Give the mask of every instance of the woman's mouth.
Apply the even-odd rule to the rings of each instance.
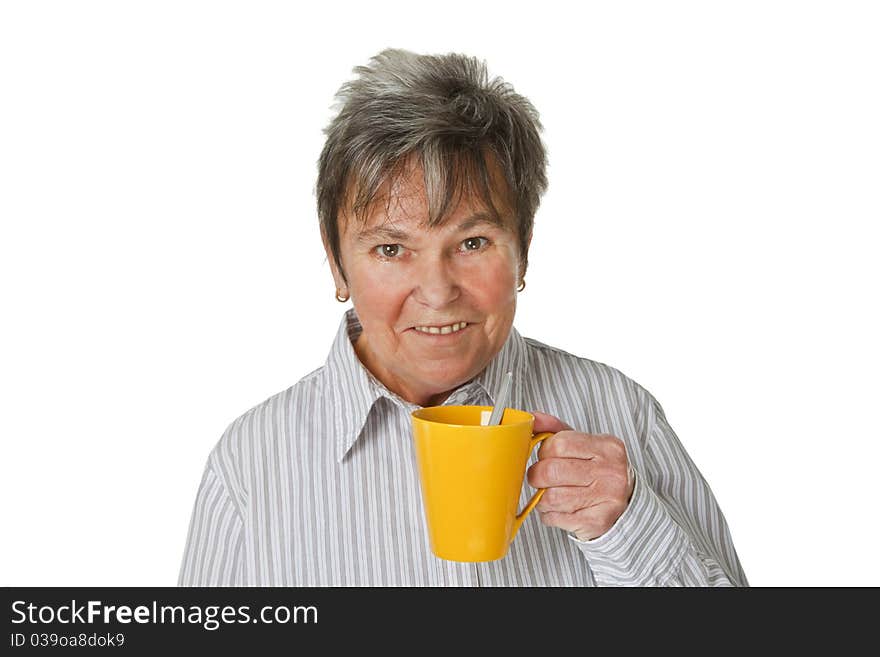
[[[475,324],[464,322],[458,322],[453,324],[441,325],[425,325],[415,326],[408,332],[412,334],[417,344],[422,344],[431,348],[446,345],[452,346],[457,345],[469,335],[470,335]]]
[[[448,335],[458,333],[468,326],[467,322],[459,322],[440,326],[436,325],[416,326],[412,329],[424,335]]]

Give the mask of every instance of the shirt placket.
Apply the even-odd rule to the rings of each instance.
[[[480,581],[477,564],[471,563],[456,562],[444,560],[430,552],[424,556],[431,561],[431,570],[434,574],[437,586],[474,587],[480,587]],[[445,400],[442,405],[448,406],[453,405],[468,405],[473,404],[476,397],[483,390],[478,386],[470,385],[456,391]],[[400,400],[393,400],[406,413],[407,417],[414,411],[422,407]]]
[[[485,397],[485,392],[480,385],[471,384],[461,388],[453,393],[442,405],[485,405],[489,402]],[[457,575],[459,579],[458,583],[464,586],[477,587],[481,587],[481,581],[478,563],[459,563]]]

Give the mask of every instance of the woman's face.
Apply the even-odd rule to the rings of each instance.
[[[478,198],[464,196],[442,225],[434,229],[426,228],[428,209],[421,169],[417,165],[408,177],[399,178],[391,190],[391,203],[378,202],[363,225],[350,216],[340,216],[340,245],[342,265],[348,277],[347,287],[328,251],[328,258],[338,291],[348,291],[364,331],[354,346],[360,360],[386,387],[408,401],[421,406],[441,404],[455,388],[479,374],[503,346],[511,329],[516,309],[516,288],[520,279],[519,244],[511,213],[501,210],[505,204],[493,198],[506,224],[497,226]]]

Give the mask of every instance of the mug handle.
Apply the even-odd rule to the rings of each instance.
[[[514,539],[522,523],[530,512],[531,512],[540,500],[546,490],[542,488],[537,490],[523,510],[515,517],[510,541]],[[530,454],[534,447],[547,438],[556,434],[552,432],[542,432],[532,437],[529,449]]]

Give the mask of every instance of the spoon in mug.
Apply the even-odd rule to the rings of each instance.
[[[488,421],[487,425],[496,425],[500,424],[504,411],[508,403],[512,379],[512,372],[507,372],[502,379],[501,388],[495,399],[495,404]]]

